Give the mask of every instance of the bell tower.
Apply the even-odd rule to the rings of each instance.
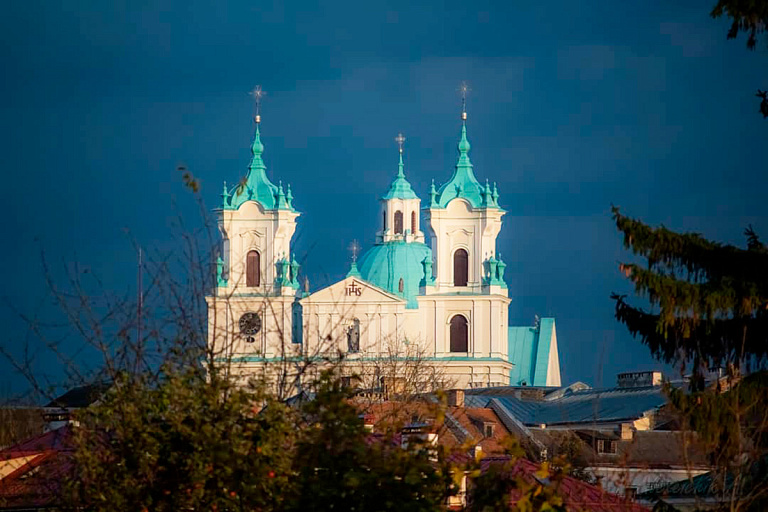
[[[285,356],[296,353],[300,348],[300,329],[294,331],[293,324],[298,313],[295,302],[301,292],[298,275],[299,265],[291,251],[291,241],[296,229],[296,222],[300,214],[293,206],[293,196],[290,186],[284,188],[280,181],[276,186],[267,176],[263,155],[265,147],[261,139],[261,118],[259,107],[262,90],[257,87],[252,94],[256,100],[255,131],[251,147],[252,156],[245,177],[234,187],[223,186],[221,205],[215,212],[219,232],[222,240],[221,253],[217,261],[216,282],[213,295],[207,297],[209,346],[220,357],[238,356],[243,362],[243,372],[249,372],[265,358]]]
[[[504,210],[500,208],[498,201],[499,195],[495,183],[492,188],[488,181],[483,185],[476,179],[469,155],[471,147],[467,136],[466,87],[463,85],[462,120],[460,139],[458,145],[458,159],[450,180],[437,190],[433,182],[430,191],[430,203],[424,219],[428,223],[432,249],[436,259],[434,270],[435,278],[434,284],[426,293],[450,293],[454,292],[478,294],[490,293],[507,295],[506,286],[503,279],[504,263],[500,260],[496,251],[496,239],[501,229]]]
[[[297,264],[291,257],[291,241],[296,228],[296,220],[300,215],[293,206],[293,197],[290,185],[285,190],[281,181],[276,187],[266,175],[266,166],[262,157],[264,150],[260,132],[261,117],[258,112],[255,117],[255,135],[251,146],[252,156],[245,178],[236,186],[228,190],[226,184],[222,193],[222,207],[217,210],[218,226],[223,242],[222,254],[217,279],[218,288],[225,293],[244,293],[265,295],[294,294],[299,287],[296,273],[299,268],[293,269]]]
[[[376,243],[382,243],[394,241],[415,242],[424,242],[424,235],[421,230],[420,207],[420,200],[405,177],[404,173],[403,152],[403,145],[406,139],[401,132],[395,139],[399,146],[399,157],[398,172],[388,191],[381,199],[380,219],[379,224],[380,229],[376,234]]]

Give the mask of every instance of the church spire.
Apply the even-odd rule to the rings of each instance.
[[[396,176],[391,185],[389,190],[382,199],[386,200],[393,199],[416,199],[417,197],[410,184],[405,177],[404,171],[403,154],[403,145],[406,139],[401,132],[395,139],[399,147],[399,156],[398,171]]]
[[[437,196],[437,207],[443,208],[453,199],[459,197],[466,199],[476,209],[484,206],[483,195],[485,191],[474,175],[473,166],[469,157],[469,152],[471,148],[467,135],[467,118],[466,99],[469,89],[466,83],[462,83],[460,89],[462,96],[461,119],[462,124],[460,138],[457,147],[459,155],[455,168],[450,180],[440,187]]]
[[[245,179],[241,183],[231,194],[230,207],[236,209],[246,201],[251,200],[259,202],[265,210],[278,209],[290,209],[283,193],[268,178],[266,172],[266,166],[262,157],[265,147],[261,140],[260,126],[261,122],[260,108],[261,100],[266,93],[258,85],[249,94],[254,98],[254,111],[255,133],[251,148],[252,156]]]

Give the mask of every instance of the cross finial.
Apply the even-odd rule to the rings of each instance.
[[[470,89],[467,83],[464,80],[461,84],[459,89],[461,93],[462,97],[462,120],[467,120],[466,103],[467,95]]]
[[[397,138],[396,136],[395,140],[398,144],[399,148],[399,151],[402,155],[403,151],[403,145],[406,139],[402,133],[398,133]]]
[[[349,249],[352,254],[352,261],[356,263],[357,257],[357,255],[360,249],[360,246],[357,240],[353,240],[349,246]]]
[[[262,97],[267,94],[262,90],[261,85],[256,85],[253,90],[249,94],[254,98],[255,110],[255,121],[257,124],[260,123],[260,105]]]

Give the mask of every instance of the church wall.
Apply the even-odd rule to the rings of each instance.
[[[293,299],[284,297],[240,297],[220,298],[208,297],[208,336],[209,346],[214,346],[218,357],[238,356],[279,357],[284,354],[293,355],[298,354],[300,345],[292,343],[293,337]],[[241,334],[239,326],[239,320],[245,312],[254,312],[259,314],[262,325],[258,333],[250,335]],[[253,338],[254,342],[248,342],[247,338]]]
[[[473,210],[467,201],[461,199],[454,199],[448,204],[446,209],[429,209],[427,216],[431,242],[436,261],[434,272],[436,279],[434,294],[453,290],[465,290],[480,294],[483,274],[482,262],[496,252],[496,238],[501,228],[502,211],[494,209]],[[459,247],[468,251],[469,259],[468,287],[457,288],[453,286],[453,255]]]
[[[228,276],[227,291],[267,293],[272,291],[276,273],[275,264],[279,258],[290,256],[290,241],[295,231],[297,213],[285,210],[275,210],[265,211],[258,202],[249,201],[242,204],[238,210],[219,210],[219,229],[224,240],[225,272]],[[255,248],[260,254],[261,283],[259,287],[246,287],[245,271],[246,254]]]

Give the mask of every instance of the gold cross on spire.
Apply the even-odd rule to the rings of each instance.
[[[399,148],[399,151],[402,155],[403,151],[403,145],[406,139],[402,133],[398,133],[397,138],[396,136],[395,140],[398,144]]]
[[[467,95],[470,89],[467,83],[463,81],[460,86],[459,90],[462,96],[462,120],[467,120],[466,103]]]
[[[260,105],[262,97],[267,93],[261,89],[261,85],[256,85],[253,90],[249,94],[254,98],[255,108],[255,121],[257,124],[261,122],[260,115]]]
[[[353,240],[349,246],[349,249],[352,254],[352,261],[356,263],[357,257],[357,255],[360,250],[360,246],[357,240]]]

